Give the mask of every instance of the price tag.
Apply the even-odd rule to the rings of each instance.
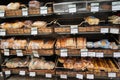
[[[40,13],[43,14],[47,14],[47,7],[40,7]]]
[[[119,29],[117,28],[110,28],[110,33],[117,34],[119,34]]]
[[[115,1],[117,2],[112,2],[112,11],[115,11],[120,10],[120,1]]]
[[[78,33],[78,25],[73,25],[69,26],[71,27],[71,34],[75,34]]]
[[[81,52],[88,52],[88,49],[81,49]]]
[[[0,10],[0,17],[4,17],[5,15],[5,11],[4,10]]]
[[[63,57],[67,57],[68,56],[67,49],[61,49],[60,52],[60,56]]]
[[[5,71],[5,75],[10,75],[11,73],[11,71]]]
[[[76,12],[76,4],[70,4],[72,5],[68,5],[69,13],[73,13]]]
[[[52,74],[45,74],[46,78],[52,78]]]
[[[114,52],[113,55],[113,57],[118,58],[120,57],[120,52]]]
[[[95,52],[88,52],[88,56],[91,57],[95,57]]]
[[[17,57],[18,56],[23,56],[22,50],[16,50]]]
[[[39,57],[38,51],[33,51],[34,58],[35,57]]]
[[[98,12],[99,10],[99,3],[91,3],[91,12]]]
[[[63,79],[67,79],[67,75],[62,75],[64,74],[60,75],[60,78]]]
[[[88,55],[88,53],[86,52],[81,52],[81,57],[87,57]]]
[[[104,33],[109,33],[109,28],[101,28],[101,31],[99,32]]]
[[[30,71],[29,76],[34,77],[36,76],[36,73],[35,72],[31,72]]]
[[[9,49],[4,49],[4,54],[5,56],[9,56],[10,54],[9,53]]]
[[[28,16],[28,8],[23,8],[22,11],[22,15],[24,16]]]
[[[37,35],[38,31],[37,32],[37,27],[33,27],[35,28],[31,28],[31,35]]]
[[[105,57],[104,56],[104,53],[102,52],[97,52],[96,55],[96,57],[101,58]]]
[[[6,34],[6,30],[4,29],[0,29],[0,36],[5,36]]]
[[[19,75],[24,76],[25,75],[25,71],[21,71],[20,70]]]
[[[116,78],[116,73],[108,73],[108,77],[111,78]]]
[[[81,79],[83,79],[83,75],[81,74],[76,74],[76,78]]]
[[[87,74],[87,79],[94,79],[94,75],[92,74]]]

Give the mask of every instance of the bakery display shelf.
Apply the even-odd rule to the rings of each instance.
[[[7,54],[2,48],[0,52],[3,54],[4,54],[4,56],[17,55],[17,56],[22,55],[20,56],[29,55],[34,55],[34,54],[42,56],[50,56],[54,54],[54,50],[52,49],[22,49],[24,50],[20,49],[11,49],[9,50],[9,54]],[[17,52],[17,50],[20,50],[20,52]]]
[[[65,56],[63,57],[68,56],[75,56],[88,57],[117,57],[118,56],[119,57],[120,50],[118,49],[119,50],[105,49],[88,49],[86,52],[86,49],[82,51],[79,49],[67,49],[67,52],[61,52],[61,49],[56,49],[55,51],[55,55],[56,54],[60,56]],[[118,54],[117,55],[117,53],[118,53]]]
[[[104,0],[100,1],[96,1],[94,0],[92,1],[80,1],[68,2],[54,3],[53,5],[54,13],[61,15],[62,14],[67,14],[82,13],[89,13],[94,12],[92,13],[99,12],[106,12],[119,11],[119,9],[114,9],[116,10],[112,9],[112,6],[115,6],[111,4],[113,3],[111,2],[117,2],[117,0],[116,1],[112,0],[102,1]]]
[[[113,69],[111,70],[113,71],[109,71],[105,72],[107,71],[101,69],[95,70],[94,69],[89,71],[87,69],[83,71],[78,71],[70,69],[67,69],[63,68],[62,64],[58,62],[57,64],[58,64],[56,68],[56,76],[60,76],[58,77],[65,76],[63,77],[67,76],[67,78],[70,77],[70,78],[75,77],[73,78],[78,78],[77,74],[78,76],[79,74],[79,78],[82,78],[85,77],[83,78],[87,78],[87,74],[92,74],[93,75],[95,79],[101,79],[99,78],[103,79],[106,78],[107,79],[114,78],[112,79],[120,78],[120,69],[116,61],[114,59],[113,62],[117,68],[117,70]],[[114,75],[115,73],[115,76],[113,76],[115,77],[111,76],[111,74]],[[80,75],[84,76],[82,77],[80,77],[82,76]],[[72,66],[72,63],[71,64]]]

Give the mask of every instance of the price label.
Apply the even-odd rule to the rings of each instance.
[[[4,29],[0,29],[0,36],[5,36],[6,34],[6,30]]]
[[[16,50],[17,57],[18,56],[23,56],[22,50]]]
[[[67,75],[62,75],[64,74],[60,75],[60,78],[63,79],[67,79]]]
[[[47,7],[40,7],[40,13],[43,14],[47,14]]]
[[[113,57],[118,58],[120,57],[120,52],[114,52],[113,55]]]
[[[112,2],[112,11],[115,11],[120,10],[120,1],[115,1],[117,2]]]
[[[108,77],[111,78],[116,78],[116,73],[108,73]]]
[[[110,33],[117,34],[119,34],[119,29],[117,28],[110,28]]]
[[[23,8],[22,11],[22,15],[24,16],[28,16],[28,8]]]
[[[94,75],[92,74],[87,74],[87,79],[94,79]]]
[[[88,56],[91,57],[95,57],[95,52],[88,52]]]
[[[9,56],[10,54],[9,53],[9,49],[4,49],[4,54],[5,56]]]
[[[91,3],[91,12],[98,12],[99,10],[99,3]]]
[[[71,27],[71,34],[75,34],[78,33],[78,25],[73,25],[69,26]]]
[[[30,71],[29,76],[34,77],[36,76],[36,73],[35,72],[31,72]]]
[[[88,55],[88,53],[86,52],[81,52],[81,57],[87,57]]]
[[[19,75],[24,76],[25,75],[25,71],[21,71],[20,70]]]
[[[101,28],[101,31],[99,32],[104,33],[109,33],[109,28]]]
[[[61,49],[60,52],[60,56],[63,57],[67,57],[68,56],[67,49]]]
[[[81,49],[81,52],[88,52],[88,49]]]
[[[76,74],[76,78],[81,79],[83,79],[83,75],[81,74]]]
[[[68,5],[69,13],[73,13],[76,12],[76,4],[70,4],[72,5]]]
[[[33,51],[34,58],[35,57],[39,57],[38,51]]]
[[[52,78],[52,74],[45,74],[46,78]]]
[[[11,71],[5,71],[5,75],[10,75],[11,73]]]
[[[104,56],[104,53],[102,52],[97,52],[96,55],[96,57],[101,58],[105,57]]]
[[[0,10],[0,17],[4,17],[5,15],[5,11],[4,10]]]
[[[37,35],[38,31],[37,32],[37,27],[33,27],[35,28],[31,28],[31,35]]]

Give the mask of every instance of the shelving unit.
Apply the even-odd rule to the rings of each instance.
[[[13,29],[15,28],[8,29],[0,28],[0,46],[1,44],[1,40],[10,39],[11,37],[15,37],[14,40],[21,40],[23,39],[27,41],[27,46],[23,49],[17,48],[19,49],[7,48],[1,48],[0,51],[1,71],[3,72],[3,76],[4,80],[12,80],[14,76],[16,78],[21,78],[27,80],[38,79],[60,80],[64,79],[68,80],[75,79],[75,80],[80,79],[108,79],[119,80],[120,78],[120,63],[119,59],[120,57],[120,24],[114,24],[110,22],[109,23],[108,17],[114,15],[118,15],[120,18],[120,0],[86,0],[84,1],[80,0],[73,1],[75,0],[45,0],[47,1],[41,0],[37,0],[44,3],[43,4],[40,8],[34,9],[29,9],[31,8],[27,7],[17,10],[0,10],[0,23],[7,22],[11,22],[12,19],[14,21],[19,20],[17,21],[29,20],[38,21],[38,20],[47,22],[47,27],[43,28],[39,28],[31,26],[29,27],[31,28],[21,28]],[[76,62],[73,63],[77,63],[77,59],[95,60],[96,59],[105,60],[110,59],[112,62],[112,69],[109,71],[102,70],[98,71],[94,69],[90,71],[86,68],[88,70],[80,70],[68,69],[64,68],[64,64],[61,64],[58,59],[62,57],[69,58],[76,58]],[[107,39],[112,42],[116,43],[118,47],[118,49],[103,48],[87,48],[87,45],[85,45],[86,49],[82,48],[69,48],[65,47],[57,48],[57,40],[60,38],[67,38],[75,38],[76,45],[77,47],[77,42],[76,42],[78,37],[82,37],[86,38],[86,42],[89,41],[100,42],[99,40],[103,39]],[[28,66],[27,67],[7,68],[6,63],[9,59],[14,58],[26,58],[24,57],[29,57],[31,62],[34,57],[38,58],[43,57],[48,61],[52,61],[56,64],[55,65],[54,69],[42,69],[30,70]],[[54,41],[53,47],[49,49],[43,49],[45,48],[37,49],[28,49],[30,40],[43,40],[48,40],[53,39]],[[86,22],[84,18],[88,16],[94,16],[100,19],[100,23],[97,25],[90,25]],[[13,2],[19,2],[23,4],[28,4],[29,0],[23,0],[25,1],[17,0]],[[5,4],[5,5],[11,2],[10,0],[6,0],[6,2],[2,1],[0,1],[1,5]],[[53,2],[49,4],[51,5],[49,6],[43,6],[49,2]],[[50,7],[54,9],[49,13],[48,9]],[[113,65],[115,65],[116,69],[117,70],[111,70],[113,69]],[[41,8],[42,7],[46,8],[43,11]],[[8,15],[12,13],[17,13],[12,15]],[[107,8],[104,8],[105,4]],[[35,14],[30,14],[33,12]],[[99,66],[103,65],[101,63]],[[106,66],[105,64],[104,67]]]

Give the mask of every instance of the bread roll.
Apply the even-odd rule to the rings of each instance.
[[[16,2],[14,3],[10,3],[7,5],[7,9],[10,10],[16,10],[20,8],[20,3]]]

